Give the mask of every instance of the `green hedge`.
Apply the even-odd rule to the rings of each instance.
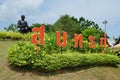
[[[83,67],[81,66],[86,66],[101,65],[116,65],[120,63],[120,60],[117,56],[104,54],[77,54],[79,53],[74,54],[70,53],[72,54],[59,54],[45,55],[42,59],[40,58],[36,58],[35,62],[34,62],[33,66],[38,68],[39,69],[45,70],[46,71],[57,70],[63,68],[75,67],[79,66]]]
[[[0,31],[0,40],[10,39],[15,40],[30,40],[32,33],[23,34],[18,32],[9,31],[9,32],[4,31]]]
[[[32,42],[28,42],[24,41],[26,42],[20,42],[16,44],[11,47],[10,47],[8,55],[8,59],[10,64],[16,66],[25,67],[23,66],[32,68],[37,69],[38,69],[46,71],[52,71],[64,68],[80,66],[82,67],[83,66],[101,65],[115,65],[120,64],[120,58],[118,58],[118,57],[114,55],[98,53],[90,54],[84,54],[68,52],[64,52],[63,54],[46,54],[40,49],[42,48],[38,48],[34,45],[30,43]]]

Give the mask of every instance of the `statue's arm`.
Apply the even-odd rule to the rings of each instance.
[[[19,20],[17,24],[17,27],[20,28],[22,27],[20,20]]]
[[[27,21],[25,21],[26,25],[27,28],[28,26],[28,25]]]

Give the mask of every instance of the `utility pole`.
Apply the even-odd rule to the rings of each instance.
[[[103,24],[105,24],[105,34],[106,32],[106,25],[108,22],[109,21],[105,20],[104,19]]]

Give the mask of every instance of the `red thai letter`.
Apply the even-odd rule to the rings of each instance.
[[[44,30],[45,26],[42,25],[41,27],[37,28],[36,27],[32,29],[32,32],[40,32],[40,33],[32,35],[32,43],[35,44],[39,44],[39,43],[43,45],[44,45]],[[40,40],[40,42],[36,39],[39,38]]]
[[[60,32],[58,31],[56,31],[56,41],[57,45],[61,47],[62,46],[66,46],[67,44],[67,32],[63,32],[63,42],[61,44]]]
[[[81,49],[82,45],[82,34],[77,35],[79,34],[74,34],[74,47],[78,47],[78,40],[79,42],[79,46]]]
[[[104,38],[100,38],[100,47],[106,47],[107,44],[106,33],[104,33]]]
[[[94,40],[95,40],[95,36],[89,36],[88,39],[90,43],[89,44],[90,49],[91,48],[95,48],[96,44]]]

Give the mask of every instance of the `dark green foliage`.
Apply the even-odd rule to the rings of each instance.
[[[78,29],[79,31],[81,28],[79,25],[79,24],[76,18],[72,17],[71,17],[68,15],[64,15],[59,18],[61,19],[58,19],[54,26],[55,27],[55,31],[62,31],[60,32],[65,31],[68,33],[68,38],[73,38],[73,34],[75,33],[79,33]]]
[[[51,24],[42,24],[45,25],[45,32],[47,33],[56,32],[54,30],[54,26]]]
[[[82,31],[88,28],[92,27],[98,29],[96,30],[101,30],[101,28],[99,28],[98,24],[95,23],[95,22],[88,20],[87,21],[84,17],[80,17],[78,22],[79,22],[81,27],[82,27],[81,31]]]
[[[84,31],[86,29],[91,28],[95,28],[97,32],[97,36],[99,34],[101,37],[101,32],[99,31],[102,31],[103,32],[95,22],[88,20],[84,19],[86,18],[80,17],[79,20],[77,18],[69,16],[70,15],[64,15],[62,16],[58,19],[54,25],[55,32],[56,31],[62,31],[60,32],[65,31],[68,33],[68,38],[72,38],[74,33],[80,34],[80,32],[81,34],[83,30]]]
[[[11,25],[5,28],[3,28],[7,31],[18,31],[17,26],[16,24],[11,24]]]
[[[40,27],[42,24],[37,23],[33,23],[30,27],[32,28],[36,27]]]
[[[45,27],[45,32],[47,33],[55,31],[54,30],[54,29],[53,25],[49,24],[45,24],[35,23],[36,24],[32,24],[30,27],[32,28],[39,27],[42,25],[46,26]]]

